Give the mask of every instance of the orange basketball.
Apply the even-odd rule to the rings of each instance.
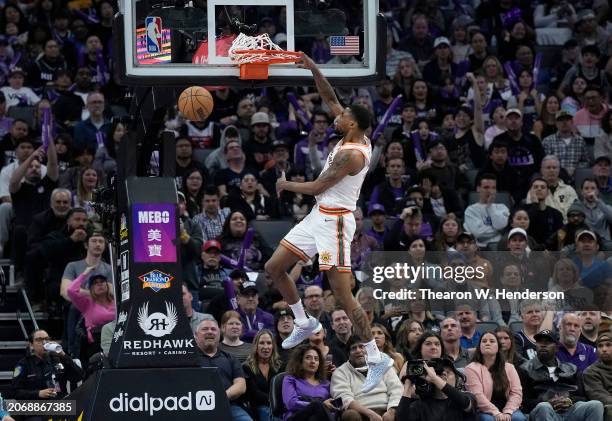
[[[178,108],[182,115],[187,119],[193,121],[205,121],[213,110],[213,98],[209,91],[202,87],[198,86],[192,86],[185,89],[180,95],[178,101]]]

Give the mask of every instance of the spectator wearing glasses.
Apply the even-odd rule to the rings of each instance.
[[[584,106],[576,112],[573,118],[573,123],[581,136],[587,141],[593,141],[595,138],[604,134],[602,127],[602,121],[609,108],[606,103],[604,91],[601,86],[591,85],[584,90]]]
[[[102,93],[92,92],[87,97],[86,106],[89,113],[89,117],[75,125],[74,130],[74,145],[75,149],[81,149],[89,147],[96,151],[98,146],[98,136],[108,132],[110,124],[110,121],[104,116],[105,102],[105,98]]]
[[[45,330],[40,329],[32,332],[29,336],[29,346],[30,354],[19,361],[14,369],[11,387],[14,398],[21,400],[46,400],[61,399],[67,395],[66,381],[77,382],[83,380],[83,372],[63,350],[59,352],[45,350],[44,346],[49,343],[53,343],[49,335]]]
[[[321,287],[316,285],[312,285],[304,288],[304,305],[305,309],[310,316],[319,320],[319,321],[328,332],[332,332],[332,323],[330,315],[323,309],[323,291]]]

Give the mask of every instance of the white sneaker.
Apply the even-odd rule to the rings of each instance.
[[[296,323],[294,324],[294,328],[292,332],[282,343],[282,349],[290,349],[298,345],[314,333],[318,332],[323,328],[318,319],[310,317],[307,319],[308,323],[306,327],[301,327]]]

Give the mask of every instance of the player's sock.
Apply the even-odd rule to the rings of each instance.
[[[294,304],[289,304],[290,307],[293,313],[295,318],[294,323],[302,327],[306,326],[307,324],[308,317],[305,312],[302,301],[298,299],[298,302]]]
[[[371,363],[379,363],[382,358],[382,356],[378,348],[374,339],[371,340],[371,341],[364,343],[365,348],[367,356],[367,361]]]

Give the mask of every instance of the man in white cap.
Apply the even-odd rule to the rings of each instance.
[[[510,230],[508,234],[507,247],[509,251],[508,260],[515,262],[522,272],[523,284],[527,288],[538,291],[543,291],[547,290],[548,281],[552,271],[552,262],[542,253],[533,253],[528,244],[528,236],[525,230],[517,227]]]
[[[266,162],[272,158],[272,128],[270,123],[270,119],[267,113],[263,112],[256,112],[251,118],[251,134],[249,140],[244,144],[244,149],[247,159],[247,164],[255,168],[260,171],[263,170]]]
[[[594,290],[595,305],[600,305],[606,303],[607,296],[610,292],[609,287],[612,282],[612,266],[605,260],[600,259],[597,255],[599,251],[598,237],[592,230],[581,230],[576,235],[576,254],[573,260],[579,269],[581,283],[586,287]]]

